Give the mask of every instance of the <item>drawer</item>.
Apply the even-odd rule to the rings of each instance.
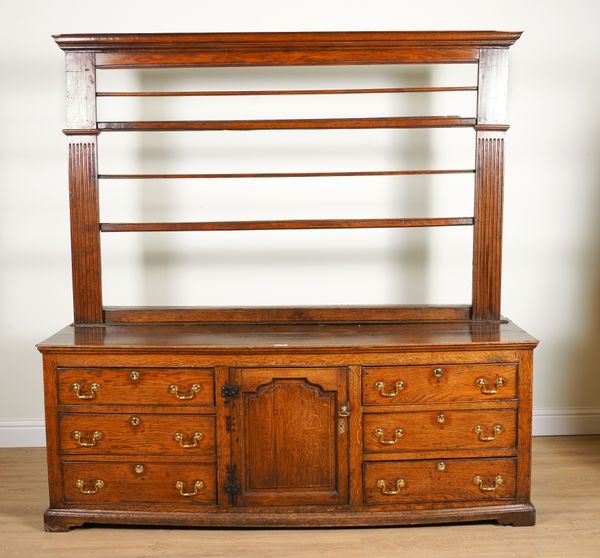
[[[74,413],[60,415],[60,427],[61,447],[62,453],[85,454],[159,454],[163,453],[171,455],[215,455],[215,416],[190,415],[132,414],[100,414]]]
[[[128,405],[165,405],[210,406],[214,405],[214,374],[212,369],[189,368],[183,369],[132,368],[58,368],[59,400],[61,404]]]
[[[494,400],[516,398],[516,364],[468,364],[460,365],[392,366],[388,367],[364,367],[362,371],[362,399],[364,405],[379,405],[418,404],[434,402],[444,402]]]
[[[363,475],[365,504],[407,504],[487,500],[515,499],[516,491],[516,459],[503,458],[501,459],[459,459],[412,461],[372,462],[363,464]]]
[[[216,504],[216,470],[214,464],[194,464],[162,463],[138,461],[124,462],[62,462],[64,502],[97,504],[102,502],[111,503],[174,503],[196,505]]]
[[[390,453],[406,451],[477,450],[507,448],[514,448],[516,443],[516,411],[511,409],[503,410],[469,411],[446,410],[419,412],[375,413],[363,415],[363,445],[365,453]]]

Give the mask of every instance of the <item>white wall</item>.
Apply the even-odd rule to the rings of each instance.
[[[509,131],[507,149],[503,313],[542,340],[537,352],[534,403],[537,433],[600,433],[600,226],[598,222],[600,203],[600,112],[597,101],[600,84],[600,53],[595,38],[600,5],[592,0],[563,3],[508,1],[498,4],[459,0],[452,3],[342,0],[291,2],[264,0],[208,3],[146,0],[142,2],[22,1],[3,4],[0,34],[0,380],[0,445],[42,444],[43,399],[40,358],[33,345],[71,321],[71,304],[65,140],[60,131],[64,124],[63,56],[50,38],[51,33],[88,32],[371,30],[467,29],[525,30],[523,37],[511,50]],[[360,251],[363,290],[338,278],[357,266],[337,236],[256,237],[257,245],[236,246],[236,237],[229,237],[229,263],[216,256],[225,241],[209,239],[199,256],[221,268],[212,278],[210,302],[223,303],[232,285],[238,287],[235,302],[280,302],[291,293],[298,293],[296,302],[341,302],[403,302],[419,299],[436,302],[465,302],[469,297],[462,286],[465,272],[443,236],[403,237],[396,231],[349,238]],[[109,238],[105,249],[115,271],[106,276],[112,303],[172,300],[173,295],[197,296],[193,280],[181,283],[165,269],[162,248],[191,248],[198,240],[157,239],[153,247],[133,237],[117,244]],[[267,185],[253,198],[236,189],[234,197],[225,198],[215,187],[207,188],[204,203],[188,191],[170,199],[156,186],[143,195],[139,189],[106,200],[104,210],[119,217],[123,202],[132,205],[132,215],[171,217],[177,202],[194,215],[194,207],[231,218],[248,218],[252,209],[277,212],[276,202],[264,203],[277,192]],[[341,215],[386,211],[392,214],[438,210],[432,195],[459,205],[469,199],[467,193],[449,195],[436,183],[426,184],[426,194],[401,190],[397,182],[381,185],[383,206],[370,202],[356,206],[358,188],[341,199],[342,184],[334,184],[318,206],[297,198],[293,216],[332,207],[335,200],[344,199],[337,209]],[[385,152],[381,160],[361,159],[349,135],[337,137],[347,151],[336,152],[340,165],[400,166],[396,156],[428,153],[434,165],[444,159],[435,137],[426,137],[415,152],[405,140],[382,135],[373,144],[392,138],[395,152]],[[293,258],[283,259],[284,276],[275,276],[274,253],[291,245],[307,270],[299,284],[289,283],[295,271]],[[140,145],[129,144],[140,166],[153,163],[153,139]],[[120,273],[134,248],[146,249],[146,257],[133,262],[131,274]],[[250,162],[261,153],[238,146],[236,154]],[[244,282],[231,281],[242,264],[251,266]],[[292,161],[291,155],[279,153],[276,164],[284,166]],[[320,258],[309,260],[311,244],[320,246]],[[321,117],[316,98],[306,109]],[[388,72],[381,77],[388,86],[396,77]],[[458,249],[463,251],[469,239],[459,238]],[[445,255],[441,267],[434,264],[439,254]],[[177,260],[169,263],[185,267],[189,262]],[[420,80],[419,72],[402,78]],[[213,165],[225,164],[211,155]],[[189,269],[198,272],[197,260]],[[277,79],[266,73],[260,79]],[[278,147],[267,141],[264,148]]]

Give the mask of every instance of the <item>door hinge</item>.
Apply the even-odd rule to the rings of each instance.
[[[238,398],[240,389],[238,385],[232,385],[226,384],[221,387],[221,396],[226,399]]]
[[[230,505],[235,505],[237,497],[241,492],[241,486],[237,482],[237,470],[236,465],[231,465],[227,467],[228,474],[227,481],[224,486],[224,491],[228,496],[229,501]]]

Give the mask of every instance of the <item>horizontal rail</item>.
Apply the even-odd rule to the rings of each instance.
[[[258,90],[204,91],[159,91],[137,92],[105,91],[96,93],[96,97],[185,97],[208,96],[261,96],[284,95],[319,95],[342,94],[369,94],[402,93],[445,92],[456,92],[477,91],[477,86],[458,86],[454,87],[415,87],[393,88],[324,89],[298,90]]]
[[[280,220],[258,221],[228,221],[206,222],[112,223],[100,223],[100,231],[105,232],[156,232],[179,231],[227,231],[260,230],[338,229],[377,228],[431,227],[444,226],[458,226],[473,225],[475,219],[468,217],[460,217],[458,218],[414,218],[392,219],[341,219],[319,220]]]
[[[272,130],[295,129],[369,129],[392,128],[435,128],[458,127],[472,127],[476,125],[476,119],[453,116],[434,116],[432,117],[392,117],[356,118],[300,119],[268,120],[231,120],[175,121],[140,121],[98,122],[97,126],[100,131],[209,131],[232,130]]]
[[[276,48],[271,45],[263,45],[246,50],[235,51],[228,46],[222,49],[215,49],[214,45],[209,49],[193,50],[144,52],[135,50],[130,52],[108,51],[96,53],[96,69],[148,68],[229,67],[309,66],[330,66],[393,64],[432,64],[463,63],[476,64],[479,59],[479,48],[474,46],[462,48],[430,48],[414,46],[400,47],[396,48],[389,45],[357,49],[329,46],[321,48]]]
[[[104,307],[105,324],[140,324],[159,323],[186,324],[203,323],[237,323],[290,324],[322,322],[337,323],[428,322],[453,322],[469,320],[471,307],[464,305],[451,306],[409,305],[364,307],[358,306],[284,307]]]
[[[379,171],[350,171],[328,172],[316,172],[244,173],[203,173],[171,174],[99,174],[98,179],[201,179],[258,178],[284,178],[313,177],[341,177],[374,176],[417,175],[471,174],[475,173],[475,169],[435,169],[433,170],[401,170]]]

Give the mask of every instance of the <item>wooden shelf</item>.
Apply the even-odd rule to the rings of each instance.
[[[298,130],[321,129],[373,129],[396,128],[438,128],[471,127],[476,126],[476,119],[448,116],[436,116],[432,117],[394,117],[358,118],[300,119],[265,120],[231,120],[197,121],[140,121],[98,122],[97,126],[100,131],[122,132],[127,131],[237,131],[260,130]]]
[[[458,226],[473,225],[473,218],[465,217],[457,218],[427,218],[405,219],[342,219],[320,220],[291,220],[257,221],[188,222],[170,223],[161,222],[149,223],[100,223],[100,231],[105,232],[152,232],[175,231],[226,231],[316,229],[341,229],[427,227]]]

